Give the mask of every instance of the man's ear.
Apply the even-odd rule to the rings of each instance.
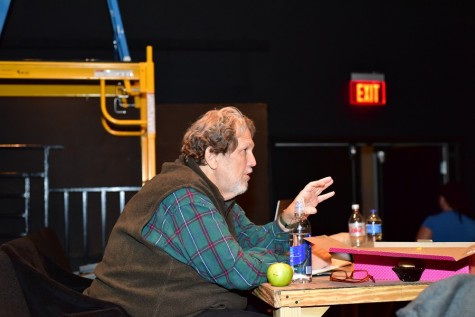
[[[217,154],[211,151],[211,147],[207,147],[207,148],[205,151],[205,159],[207,163],[208,166],[213,170],[215,170],[217,167]]]

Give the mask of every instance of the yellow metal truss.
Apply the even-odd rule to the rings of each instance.
[[[0,61],[0,97],[99,97],[102,115],[102,124],[106,131],[113,135],[120,136],[137,136],[141,137],[142,165],[142,183],[150,179],[156,174],[155,151],[155,103],[154,70],[152,47],[148,46],[146,53],[146,61],[137,63],[129,62],[52,62],[30,61]],[[139,118],[133,119],[119,119],[110,114],[106,105],[106,98],[113,98],[120,108],[134,107],[139,109]],[[132,104],[128,101],[133,99]]]

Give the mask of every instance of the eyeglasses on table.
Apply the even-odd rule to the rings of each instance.
[[[376,282],[375,281],[374,277],[369,274],[366,270],[354,270],[349,272],[344,270],[335,270],[331,272],[330,276],[330,280],[332,281],[339,282],[358,283],[362,283],[370,280],[374,283]]]

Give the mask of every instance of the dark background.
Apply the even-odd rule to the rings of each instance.
[[[276,199],[293,197],[307,181],[330,175],[334,177],[337,196],[319,207],[314,226],[314,234],[329,234],[344,231],[351,204],[366,188],[358,188],[354,196],[347,149],[329,147],[323,153],[312,148],[290,149],[275,147],[278,142],[363,143],[379,142],[400,143],[448,142],[457,149],[450,177],[464,181],[473,203],[475,179],[475,146],[473,118],[473,83],[475,47],[475,3],[471,1],[269,1],[130,1],[119,1],[125,32],[133,61],[145,61],[145,46],[152,45],[154,54],[157,114],[163,105],[253,103],[267,104],[268,162],[261,164],[266,170],[269,193],[260,199],[267,201],[268,211],[250,211],[250,218],[260,223],[271,220]],[[0,101],[0,143],[33,143],[62,144],[66,148],[52,155],[52,186],[89,186],[138,185],[140,181],[140,145],[138,139],[113,137],[101,128],[98,101],[89,99],[71,100],[65,98],[33,100],[7,98]],[[13,0],[0,39],[0,60],[23,60],[112,61],[116,58],[112,43],[113,33],[106,1]],[[432,155],[411,151],[401,154],[401,161],[391,165],[389,188],[385,188],[386,200],[397,212],[385,210],[386,226],[392,240],[411,240],[424,216],[437,210],[435,194],[440,181]],[[384,73],[387,85],[387,105],[383,107],[353,107],[348,104],[348,85],[351,73],[372,73]],[[157,137],[163,137],[161,127],[157,123]],[[157,163],[164,156],[157,151]],[[434,170],[425,171],[427,166],[435,166]]]

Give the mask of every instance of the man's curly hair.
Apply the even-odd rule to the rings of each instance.
[[[205,156],[205,152],[208,147],[211,147],[211,152],[218,154],[232,153],[238,145],[237,134],[249,129],[253,137],[255,133],[255,126],[252,120],[245,116],[241,111],[234,107],[229,106],[219,109],[211,110],[204,114],[188,128],[183,138],[181,151],[184,156],[195,161],[199,165],[206,165]]]

